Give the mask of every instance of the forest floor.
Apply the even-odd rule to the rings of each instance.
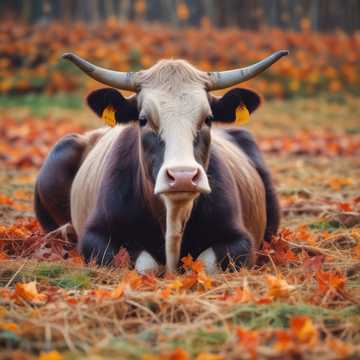
[[[106,358],[156,360],[165,359],[180,360],[261,359],[300,358],[313,359],[358,359],[360,355],[360,112],[357,98],[345,98],[336,102],[321,98],[266,102],[246,126],[251,129],[265,153],[265,157],[273,175],[282,205],[283,216],[279,235],[260,251],[260,263],[255,268],[209,276],[203,272],[201,263],[184,258],[185,275],[163,277],[141,276],[128,269],[124,252],[118,255],[115,269],[84,265],[73,246],[58,239],[45,241],[32,211],[33,190],[37,172],[51,145],[64,134],[98,126],[102,123],[87,110],[48,106],[47,100],[37,100],[36,106],[0,107],[0,359],[97,359]]]

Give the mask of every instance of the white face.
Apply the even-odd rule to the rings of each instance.
[[[164,143],[163,161],[156,178],[154,193],[159,194],[186,192],[198,193],[203,192],[210,192],[210,186],[203,165],[198,162],[195,158],[194,140],[202,126],[204,126],[204,121],[211,113],[211,111],[205,90],[199,87],[198,89],[188,85],[179,87],[175,93],[168,93],[163,90],[143,89],[138,97],[141,110],[139,118],[146,117],[148,124],[161,138]]]

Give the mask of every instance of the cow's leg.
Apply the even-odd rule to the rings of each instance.
[[[82,156],[86,146],[86,142],[81,135],[73,134],[64,137],[54,146],[44,163],[39,173],[35,188],[35,213],[41,225],[47,232],[55,230],[58,227],[67,223],[71,222],[70,209],[70,192],[72,182],[81,163]]]
[[[84,234],[81,238],[79,242],[79,252],[83,257],[86,263],[91,263],[89,262],[95,261],[97,265],[113,265],[113,259],[117,252],[118,252],[119,248],[112,239],[110,234],[107,229],[102,226],[90,225],[86,230]]]
[[[280,223],[280,208],[279,203],[270,173],[267,168],[262,156],[261,152],[251,134],[247,131],[243,129],[228,129],[227,131],[232,137],[238,146],[244,151],[254,164],[256,169],[264,184],[266,195],[266,206],[267,222],[264,240],[271,241],[272,236],[276,234]]]
[[[38,186],[35,186],[34,197],[34,208],[36,216],[43,229],[48,232],[51,232],[58,228],[58,225],[55,220],[51,215],[44,205],[40,199],[38,188]]]
[[[216,243],[202,252],[197,258],[202,261],[206,272],[209,273],[216,273],[219,264],[224,272],[226,269],[235,270],[245,265],[249,266],[254,263],[254,241],[249,233],[240,231],[237,231],[232,240]]]
[[[113,241],[110,234],[104,226],[104,222],[97,225],[93,223],[86,229],[85,233],[79,242],[79,249],[80,253],[84,258],[87,263],[95,261],[97,265],[113,265],[114,256],[115,256],[121,247],[117,241]],[[127,249],[134,265],[135,269],[140,273],[158,272],[161,268],[157,261],[146,250],[140,251],[137,249]]]

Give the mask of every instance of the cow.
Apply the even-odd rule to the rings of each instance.
[[[126,248],[132,264],[138,272],[160,271],[177,272],[181,258],[187,254],[202,261],[207,273],[255,264],[257,252],[264,240],[270,240],[277,232],[280,219],[279,204],[271,176],[253,136],[244,128],[212,125],[234,123],[239,107],[251,113],[257,109],[261,102],[258,94],[252,90],[233,86],[258,75],[289,52],[281,50],[248,67],[220,72],[202,72],[184,60],[162,60],[146,70],[124,73],[98,67],[72,53],[62,55],[89,76],[110,87],[96,90],[88,95],[87,104],[100,118],[106,115],[115,126],[104,127],[81,134],[70,134],[64,137],[53,147],[40,170],[35,186],[35,213],[44,230],[51,233],[69,225],[74,229],[78,242],[78,249],[86,262],[94,261],[99,265],[111,265],[120,248]],[[211,91],[232,87],[222,97],[212,95]],[[132,91],[133,95],[125,97],[116,89]]]

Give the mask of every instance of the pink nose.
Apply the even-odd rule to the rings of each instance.
[[[179,167],[175,168],[168,168],[166,171],[167,181],[169,185],[169,192],[191,192],[198,191],[198,184],[200,180],[200,171],[198,168]]]

